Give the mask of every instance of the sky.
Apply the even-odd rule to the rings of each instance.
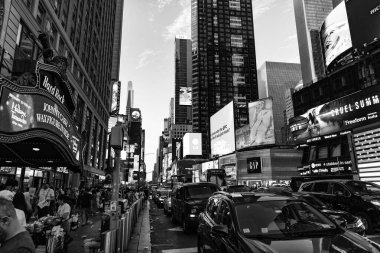
[[[174,96],[174,41],[176,36],[184,36],[191,39],[191,0],[124,0],[120,75],[120,80],[123,86],[127,85],[128,81],[132,81],[134,92],[134,107],[141,109],[142,117],[142,127],[146,130],[145,157],[149,181],[156,159],[156,152],[159,142],[159,138],[164,128],[164,118],[169,118],[169,110],[170,98]],[[293,6],[293,0],[252,0],[254,23],[257,67],[260,68],[265,61],[273,61],[299,63],[299,57]],[[126,94],[121,94],[121,100],[125,99]]]

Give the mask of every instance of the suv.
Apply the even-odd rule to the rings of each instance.
[[[213,195],[213,193],[219,190],[219,188],[216,184],[210,183],[186,183],[180,187],[173,189],[172,200],[172,222],[175,224],[180,222],[182,224],[184,232],[187,233],[193,228],[196,228],[198,224],[198,217],[199,213],[203,211],[209,197]]]
[[[363,222],[366,229],[367,233],[373,233],[375,229],[380,228],[380,187],[375,184],[367,182],[354,180],[317,180],[319,181],[303,182],[298,191],[310,193],[335,209],[346,211],[360,218]]]
[[[353,252],[379,252],[375,243],[342,228],[306,202],[293,197],[273,194],[248,192],[242,193],[236,193],[217,192],[209,200],[204,211],[199,215],[198,238],[198,252],[246,253],[291,252],[313,253],[328,252],[339,252],[343,249],[349,249]]]

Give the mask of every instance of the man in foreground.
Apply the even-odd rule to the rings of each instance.
[[[0,252],[8,253],[35,253],[35,247],[31,237],[24,227],[20,225],[16,215],[16,212],[12,202],[3,198],[0,198]]]

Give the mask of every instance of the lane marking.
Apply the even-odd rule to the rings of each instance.
[[[174,249],[163,250],[160,252],[165,253],[179,253],[177,252],[186,253],[197,253],[197,247],[193,247],[195,248],[190,248]]]
[[[168,231],[183,232],[183,228],[181,227],[176,227],[168,229]]]

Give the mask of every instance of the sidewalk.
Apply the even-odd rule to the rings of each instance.
[[[150,225],[149,214],[150,206],[149,201],[146,201],[144,207],[141,211],[139,216],[131,238],[129,244],[128,243],[127,253],[151,253],[150,229]]]

